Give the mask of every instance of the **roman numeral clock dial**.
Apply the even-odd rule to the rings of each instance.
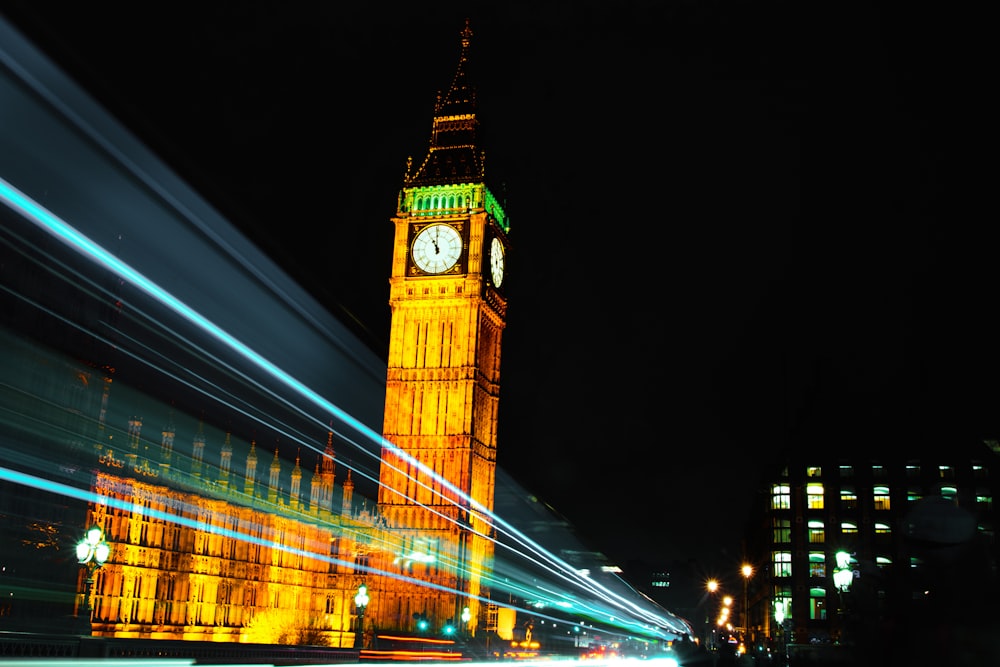
[[[460,233],[452,226],[445,224],[434,224],[426,227],[417,234],[413,241],[411,249],[411,256],[413,261],[418,268],[426,273],[435,274],[443,273],[453,267],[458,261],[461,255],[463,243]]]
[[[493,237],[490,248],[490,269],[494,287],[499,288],[503,282],[505,263],[503,246],[498,238]]]

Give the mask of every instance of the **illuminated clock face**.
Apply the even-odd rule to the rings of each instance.
[[[453,267],[460,258],[462,250],[462,239],[460,234],[454,227],[444,224],[430,225],[419,232],[413,241],[411,251],[412,258],[417,267],[427,273],[436,274],[444,272]]]
[[[504,276],[504,249],[502,243],[495,236],[492,240],[490,250],[490,266],[491,274],[494,286],[499,288],[503,282]]]

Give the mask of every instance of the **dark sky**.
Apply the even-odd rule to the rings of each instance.
[[[593,547],[618,560],[696,559],[724,567],[739,560],[739,538],[759,479],[786,449],[852,445],[863,449],[928,446],[995,433],[997,349],[995,338],[996,267],[988,214],[975,204],[988,185],[973,164],[981,137],[982,85],[969,86],[981,50],[971,18],[879,4],[804,10],[799,2],[550,2],[527,3],[401,3],[362,8],[363,3],[103,3],[3,2],[0,7],[182,176],[384,357],[389,329],[388,287],[394,210],[407,156],[422,157],[427,148],[435,93],[448,86],[458,60],[458,35],[467,15],[473,21],[472,74],[478,86],[488,180],[507,197],[512,220],[508,326],[504,337],[499,462],[504,469],[567,517]]]

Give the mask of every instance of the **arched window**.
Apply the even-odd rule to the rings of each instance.
[[[810,588],[810,603],[809,616],[810,620],[826,620],[827,616],[826,601],[826,589],[819,587]]]
[[[808,543],[825,543],[825,530],[824,521],[814,519],[808,521]]]
[[[846,487],[841,489],[840,493],[841,501],[841,509],[846,510],[856,510],[858,505],[857,502],[857,496],[853,488],[848,488]]]
[[[820,551],[809,551],[809,574],[813,577],[826,577],[826,557],[824,552]]]
[[[879,510],[890,510],[890,491],[888,487],[883,485],[876,485],[873,489],[873,493],[874,509]]]

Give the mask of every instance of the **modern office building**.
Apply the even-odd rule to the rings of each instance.
[[[813,451],[806,448],[787,456],[762,489],[746,537],[746,563],[751,567],[745,580],[746,600],[741,590],[731,591],[738,601],[734,625],[738,633],[748,613],[750,645],[758,650],[789,645],[844,645],[869,649],[925,639],[936,632],[952,633],[955,621],[971,635],[996,588],[997,549],[995,499],[1000,481],[1000,445],[991,440],[950,443],[931,452],[909,453],[902,446],[884,456],[873,452]]]

